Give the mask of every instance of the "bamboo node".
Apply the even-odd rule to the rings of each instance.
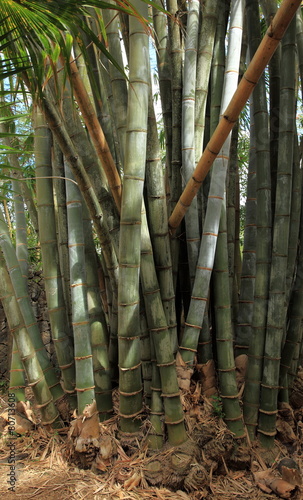
[[[121,340],[125,340],[130,341],[142,338],[144,337],[137,336],[129,337],[119,336],[119,341]]]
[[[83,393],[82,392],[90,391],[88,390],[92,390],[96,387],[94,386],[90,386],[92,387],[82,388],[81,389],[76,387],[75,390],[75,391]]]
[[[279,390],[280,388],[280,386],[267,385],[262,383],[261,382],[261,387],[263,387],[269,389],[274,389]]]
[[[143,389],[141,388],[138,390],[130,393],[122,391],[119,388],[119,394],[126,397],[131,396],[137,395],[137,394],[141,393]]]
[[[270,415],[276,415],[278,414],[278,410],[266,411],[268,410],[259,409],[259,412],[263,414]]]
[[[266,436],[273,437],[276,435],[276,431],[271,431],[273,432],[267,431],[269,432],[265,431],[264,431],[260,429],[258,429],[258,433],[260,433]]]
[[[84,356],[74,356],[75,361],[80,361],[86,359],[92,358],[92,354]]]
[[[37,407],[35,408],[40,408],[38,409],[46,407],[48,405],[53,402],[53,398],[51,397],[48,401],[44,403],[39,405],[38,404],[34,405]]]
[[[180,396],[180,391],[179,391],[175,393],[169,393],[171,394],[165,393],[161,393],[161,397],[165,398],[169,398],[178,397]]]
[[[164,420],[166,421],[163,422],[167,425],[176,425],[182,423],[184,421],[184,417],[182,417],[182,418],[178,420],[173,422],[169,421]]]
[[[128,175],[124,175],[124,181],[125,179],[130,180],[138,180],[144,182],[145,179],[137,176]]]
[[[163,367],[171,366],[175,364],[176,362],[175,358],[173,361],[166,363],[160,363],[156,365],[160,368]]]
[[[125,418],[126,419],[130,419],[138,417],[141,413],[142,415],[143,410],[142,409],[140,410],[139,411],[129,415],[123,414],[120,412],[118,413],[119,417]]]
[[[236,369],[235,365],[234,367],[223,369],[224,368],[219,369],[218,367],[217,371],[224,373],[228,373],[236,370]]]
[[[61,370],[65,370],[69,368],[74,365],[74,361],[71,362],[71,363],[64,365],[59,365],[59,367]]]
[[[238,394],[234,395],[224,395],[220,394],[221,399],[238,399]]]
[[[121,367],[119,364],[119,368],[122,372],[131,371],[137,369],[142,365],[142,364],[141,360],[138,364],[132,367]]]
[[[227,418],[225,415],[224,420],[225,421],[232,422],[241,421],[242,419],[242,415],[240,415],[240,416],[232,418]]]
[[[139,303],[139,301],[133,301],[135,302],[125,303],[118,303],[118,306],[124,307],[128,306],[132,306],[140,304]]]
[[[153,328],[155,329],[150,329],[150,331],[156,333],[161,332],[167,330],[167,326],[163,326],[165,327]]]
[[[180,350],[183,350],[195,353],[198,351],[195,349],[190,348],[186,347],[180,346]]]

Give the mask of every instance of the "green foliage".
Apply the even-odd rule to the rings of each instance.
[[[211,398],[211,402],[213,414],[215,416],[223,419],[225,416],[224,412],[223,411],[223,406],[221,397],[217,395],[212,395]]]

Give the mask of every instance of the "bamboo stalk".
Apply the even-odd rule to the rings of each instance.
[[[82,203],[83,217],[83,226],[85,246],[85,264],[87,280],[87,291],[88,313],[90,325],[90,333],[94,374],[96,403],[99,414],[100,422],[108,419],[113,410],[112,401],[112,386],[110,376],[110,370],[108,352],[109,336],[99,290],[98,274],[96,272],[98,265],[96,251],[93,238],[91,220],[85,203]]]
[[[254,131],[255,140],[254,140],[256,160],[257,194],[256,216],[257,224],[255,294],[252,321],[247,327],[239,327],[237,334],[237,344],[248,346],[248,367],[246,373],[243,413],[249,436],[254,440],[258,419],[258,414],[260,391],[260,383],[262,375],[265,333],[266,329],[271,255],[272,231],[271,174],[269,120],[267,108],[267,99],[264,76],[262,77],[255,89],[252,96]],[[250,35],[250,50],[252,56],[257,47],[257,43],[261,36],[259,25],[259,3],[255,0],[248,5],[247,15],[249,16],[248,23]]]
[[[25,401],[25,392],[26,384],[24,368],[23,367],[15,337],[13,335],[13,342],[11,362],[10,375],[10,379],[9,392],[14,393],[16,401]],[[7,308],[6,313],[9,314],[9,310]]]
[[[182,181],[185,186],[192,174],[195,164],[195,104],[196,82],[197,57],[198,39],[199,15],[199,2],[196,0],[190,0],[189,5],[187,20],[185,45],[184,56],[184,75],[186,75],[183,83],[182,106],[182,132],[181,136],[182,156]],[[197,199],[195,198],[192,202],[185,217],[186,238],[187,246],[188,262],[191,285],[192,288],[194,282],[196,266],[198,258],[201,232],[199,219]]]
[[[47,383],[36,352],[27,330],[24,325],[23,319],[15,296],[11,280],[6,268],[2,254],[0,252],[0,265],[1,269],[0,276],[0,281],[1,299],[8,322],[9,327],[14,337],[27,378],[27,383],[32,389],[38,406],[41,412],[42,420],[42,424],[47,425],[51,425],[54,427],[62,427],[58,411],[54,403],[50,389]],[[12,389],[16,389],[14,386]]]
[[[112,193],[118,210],[120,213],[121,201],[121,181],[113,159],[100,124],[81,78],[75,62],[70,61],[70,69],[71,81],[75,94],[78,103],[84,120],[90,134],[91,139],[94,145],[99,158],[103,166]]]
[[[75,389],[77,393],[78,409],[79,414],[82,414],[85,406],[92,403],[95,398],[92,352],[90,336],[90,328],[88,311],[87,288],[83,226],[81,197],[79,189],[74,183],[66,181],[66,192],[69,254],[70,272],[70,280],[72,304],[72,323],[74,339],[74,353],[76,377],[76,385]],[[69,179],[73,179],[71,171],[67,164],[65,164],[65,177]]]
[[[51,177],[52,173],[51,158],[52,136],[41,112],[35,108],[34,113],[34,129],[35,133],[34,144],[35,149],[37,198],[39,233],[44,274],[46,297],[51,327],[52,336],[59,366],[62,375],[64,388],[65,392],[74,393],[75,375],[74,370],[73,347],[71,342],[67,318],[59,261],[53,194],[52,179],[42,177]]]
[[[37,355],[38,360],[45,375],[46,380],[55,401],[63,395],[63,390],[47,355],[30,301],[27,288],[27,284],[24,279],[11,241],[9,237],[8,230],[3,218],[2,210],[0,210],[0,244],[13,287],[15,296],[17,300],[23,319],[24,325],[27,330]]]
[[[122,432],[131,433],[138,432],[140,425],[139,417],[142,411],[142,394],[140,344],[140,302],[139,283],[141,227],[141,210],[145,172],[148,110],[149,78],[148,37],[143,25],[135,18],[131,16],[129,20],[130,34],[130,45],[129,74],[130,84],[128,98],[127,132],[120,229],[118,305],[118,337],[119,359],[120,427]],[[147,16],[147,5],[136,0],[134,5],[145,19]]]
[[[281,67],[281,93],[280,102],[281,106],[279,134],[279,148],[276,195],[273,235],[272,255],[266,335],[264,353],[264,362],[261,389],[260,409],[258,433],[261,443],[267,447],[273,446],[276,429],[277,398],[278,393],[280,362],[283,336],[285,331],[286,313],[286,305],[285,301],[290,217],[293,160],[294,138],[295,100],[295,19],[294,17],[283,41]]]

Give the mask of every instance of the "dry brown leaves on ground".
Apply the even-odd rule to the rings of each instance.
[[[286,448],[279,443],[268,459],[257,449],[242,443],[234,453],[234,441],[220,418],[213,416],[211,403],[205,399],[201,404],[201,392],[198,384],[191,394],[183,395],[182,400],[186,415],[186,423],[189,434],[192,438],[192,448],[200,452],[192,454],[192,460],[186,463],[186,469],[182,468],[191,450],[166,448],[162,451],[151,455],[143,441],[138,441],[129,446],[125,446],[118,436],[118,420],[116,416],[105,424],[100,424],[100,433],[103,437],[101,454],[102,460],[92,462],[93,470],[84,470],[71,461],[70,446],[67,433],[61,434],[37,425],[19,437],[9,439],[4,433],[0,439],[0,493],[8,500],[16,498],[58,500],[79,499],[98,500],[157,500],[272,500],[280,498],[289,498],[293,500],[303,500],[303,491],[300,482],[303,462],[302,443],[298,443],[296,450],[291,458],[296,460],[297,470],[286,462],[282,462],[289,454]],[[8,491],[9,456],[12,439],[14,444],[16,485],[15,492]],[[162,480],[152,483],[150,473],[158,462]],[[169,475],[170,464],[174,464],[178,468]],[[5,401],[0,401],[4,412]],[[183,474],[182,482],[178,481]],[[145,427],[144,434],[149,430]]]

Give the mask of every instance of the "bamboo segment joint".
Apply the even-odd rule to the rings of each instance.
[[[81,388],[75,388],[75,391],[83,393],[84,392],[92,390],[96,387],[94,386],[90,387],[84,388],[79,389]]]
[[[184,417],[179,420],[175,421],[174,422],[165,420],[165,422],[163,422],[167,425],[176,425],[182,423],[184,421]]]
[[[38,405],[37,403],[35,406],[40,409],[41,408],[43,408],[50,404],[53,400],[53,398],[51,398],[46,402],[45,403]]]
[[[132,367],[121,367],[119,364],[119,369],[124,372],[129,371],[135,370],[139,368],[142,364],[141,360],[140,363],[139,363],[136,365]]]
[[[142,415],[142,410],[141,410],[137,412],[129,415],[123,414],[120,412],[119,413],[119,417],[121,417],[127,419],[132,419],[138,417],[141,413]]]
[[[174,365],[176,362],[175,358],[173,361],[166,363],[160,363],[158,364],[157,362],[157,365],[159,368],[164,367],[166,367]]]
[[[139,390],[129,393],[130,392],[124,392],[120,390],[119,389],[119,394],[126,397],[133,396],[139,394],[144,389],[140,388]]]

